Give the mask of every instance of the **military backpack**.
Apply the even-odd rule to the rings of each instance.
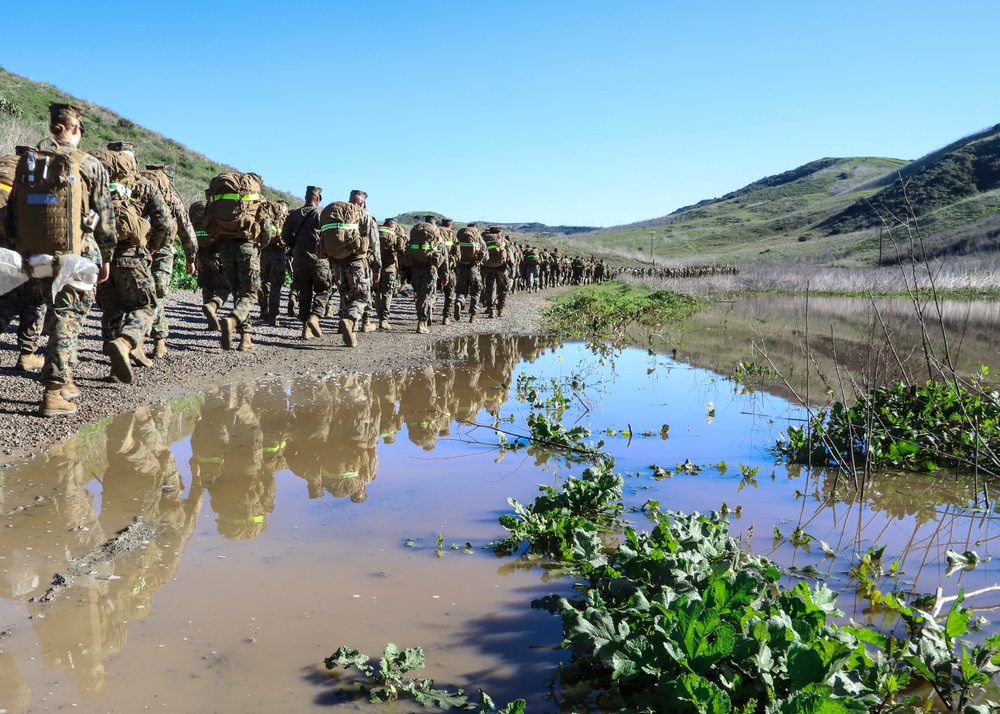
[[[20,157],[15,171],[14,182],[16,197],[17,224],[16,249],[23,255],[68,253],[81,254],[84,234],[93,230],[86,223],[90,212],[89,193],[81,173],[81,166],[90,156],[76,148],[66,153],[59,149],[45,149],[41,144]]]
[[[263,228],[261,211],[264,205],[261,176],[254,173],[227,172],[216,176],[211,180],[207,195],[208,204],[204,221],[205,230],[211,240],[258,241]],[[169,200],[169,193],[164,196]]]
[[[439,248],[440,236],[438,226],[428,222],[419,222],[411,230],[404,254],[409,265],[437,265],[441,258],[441,252]]]
[[[210,238],[205,228],[205,220],[207,212],[208,200],[200,200],[191,204],[188,210],[189,218],[195,231],[197,245],[199,249],[205,249],[215,245],[215,241]]]
[[[151,224],[141,214],[138,207],[132,199],[132,193],[136,185],[138,176],[135,158],[131,153],[103,150],[98,150],[91,153],[105,166],[108,171],[110,182],[109,186],[115,217],[118,245],[136,246],[145,247]]]
[[[478,228],[465,226],[459,230],[457,236],[458,243],[459,263],[465,265],[478,264],[483,262],[486,257],[486,253],[483,249],[483,240]]]
[[[360,207],[353,203],[338,201],[327,205],[320,214],[320,238],[318,250],[320,256],[339,260],[359,258],[366,255],[370,249],[369,236],[361,234],[363,217]]]
[[[506,248],[502,234],[494,232],[490,233],[488,232],[484,237],[486,241],[488,254],[485,263],[486,267],[494,268],[501,267],[505,262],[507,257]]]

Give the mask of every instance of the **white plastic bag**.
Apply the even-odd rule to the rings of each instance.
[[[0,295],[4,295],[28,281],[28,277],[23,268],[21,255],[15,251],[4,248],[0,248]]]
[[[75,289],[85,291],[92,290],[96,286],[99,274],[99,267],[90,259],[72,254],[63,254],[59,260],[59,270],[53,281],[52,289],[53,301],[60,290],[67,284]]]

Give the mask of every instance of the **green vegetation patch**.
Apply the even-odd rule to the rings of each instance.
[[[551,328],[559,337],[572,338],[599,339],[617,341],[623,338],[626,329],[632,325],[659,327],[690,316],[701,306],[700,302],[692,297],[664,290],[655,290],[642,285],[628,285],[616,282],[581,287],[557,297],[553,304],[544,314],[545,319],[551,322]]]
[[[804,427],[789,427],[787,439],[776,446],[776,453],[794,463],[838,466],[855,473],[872,469],[896,468],[926,472],[948,467],[1000,474],[1000,393],[986,389],[977,379],[967,383],[957,380],[929,381],[920,387],[897,382],[862,395],[851,408],[837,401],[828,409],[817,412]]]

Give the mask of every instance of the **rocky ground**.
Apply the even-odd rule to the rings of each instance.
[[[247,381],[264,376],[357,371],[369,372],[398,369],[432,361],[435,353],[428,348],[435,340],[455,338],[478,332],[532,333],[540,331],[540,313],[555,290],[534,293],[517,293],[509,297],[504,317],[469,323],[466,317],[445,327],[440,324],[441,296],[430,335],[417,335],[413,297],[402,293],[393,304],[392,331],[360,334],[357,348],[347,348],[336,330],[337,318],[322,319],[323,337],[301,340],[301,322],[283,316],[276,328],[254,322],[254,350],[222,352],[217,332],[208,332],[201,308],[200,292],[177,291],[168,298],[167,313],[171,326],[168,354],[149,368],[135,367],[133,384],[109,382],[110,362],[101,353],[100,314],[96,307],[89,316],[82,331],[75,380],[82,392],[74,415],[45,419],[38,414],[42,389],[38,372],[26,373],[13,368],[19,354],[13,330],[0,335],[0,466],[33,455],[84,427],[114,414],[130,411],[140,406],[219,385]],[[229,303],[219,314],[228,314]]]

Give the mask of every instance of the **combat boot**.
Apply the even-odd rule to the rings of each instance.
[[[111,375],[117,380],[123,383],[130,384],[133,380],[133,376],[129,356],[132,350],[132,346],[128,339],[123,337],[120,337],[105,344],[106,350],[111,362]]]
[[[418,334],[429,334],[429,327],[427,322],[423,320],[418,320],[417,330],[416,330]]]
[[[217,315],[218,306],[214,301],[203,304],[202,309],[207,321],[207,329],[211,331],[218,331],[220,328],[220,324]]]
[[[487,318],[493,318],[496,316],[496,312],[494,308],[492,307],[491,307],[487,309]]]
[[[469,320],[470,324],[473,323],[477,323],[478,321],[478,317],[476,313],[472,313],[471,315],[470,313]]]
[[[80,390],[70,378],[61,388],[60,393],[63,399],[67,401],[72,401],[80,396]]]
[[[130,351],[130,358],[133,363],[139,365],[146,367],[152,366],[152,362],[145,354],[143,346],[143,340],[140,340],[138,344]]]
[[[496,317],[501,319],[504,315],[504,309],[502,308],[498,308],[496,312]]]
[[[442,320],[441,324],[446,326],[450,324],[450,318],[448,315],[444,315],[442,319]]]
[[[287,317],[295,317],[298,311],[298,300],[296,294],[290,291],[287,304]]]
[[[242,333],[240,341],[237,350],[241,351],[245,351],[252,350],[254,346],[252,345],[251,337],[249,333]]]
[[[384,331],[390,331],[391,327],[389,323],[386,319],[379,319],[378,329]]]
[[[456,321],[460,321],[462,314],[462,304],[456,300],[454,307],[454,318]]]
[[[220,343],[223,350],[231,350],[233,346],[233,334],[236,328],[236,319],[232,317],[228,317],[220,320],[221,334]]]
[[[302,340],[308,340],[312,335],[309,327],[308,322],[304,323],[303,322],[301,337]]]
[[[345,346],[354,347],[357,345],[357,338],[354,331],[356,323],[354,319],[347,317],[341,317],[339,325],[339,331],[342,336]]]
[[[314,336],[319,337],[323,335],[320,325],[319,316],[315,314],[311,314],[305,325],[309,332]]]
[[[16,369],[23,371],[32,371],[37,369],[41,369],[44,364],[44,356],[35,353],[34,350],[22,350],[15,365]]]
[[[366,316],[362,322],[360,331],[365,333],[372,332],[376,329],[370,319]]]
[[[44,391],[41,405],[40,407],[41,415],[45,417],[52,417],[68,415],[75,413],[77,409],[75,405],[68,401],[62,396],[61,391],[64,385],[52,384],[47,384]]]
[[[160,338],[155,340],[154,346],[153,357],[158,359],[164,357],[168,351],[165,340],[166,339]]]

